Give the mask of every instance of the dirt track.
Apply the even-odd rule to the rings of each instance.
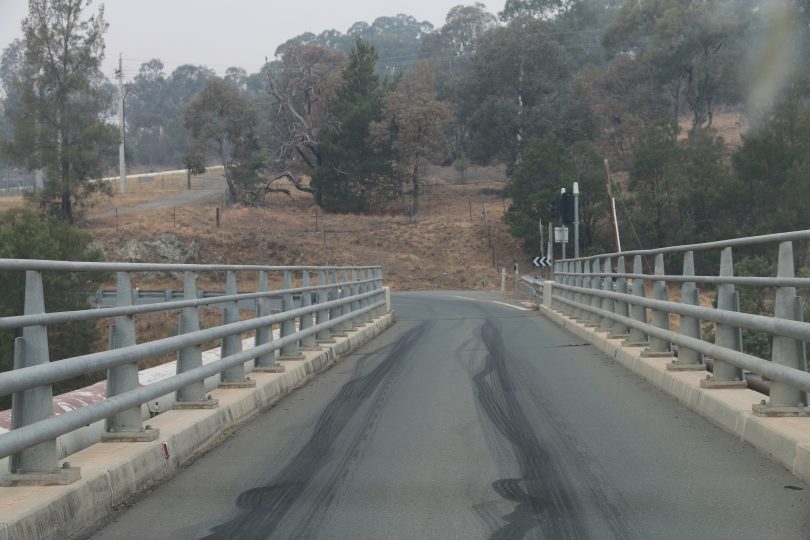
[[[190,190],[185,190],[169,193],[164,196],[123,206],[117,208],[118,216],[149,210],[215,202],[220,199],[224,191],[225,180],[222,175],[194,177],[195,186]],[[97,213],[91,212],[88,216],[89,220],[110,218],[116,216],[116,209],[110,209]]]

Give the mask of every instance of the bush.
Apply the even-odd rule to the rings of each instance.
[[[12,209],[0,214],[0,258],[99,261],[103,259],[101,251],[90,247],[90,235],[55,219],[41,217],[28,209]],[[46,312],[87,309],[87,298],[98,286],[104,277],[101,273],[42,272]],[[48,327],[50,360],[72,357],[93,351],[100,336],[94,321],[79,321]],[[11,316],[23,314],[24,304],[25,273],[20,271],[0,271],[0,288],[4,293],[0,298],[0,316]],[[13,331],[0,331],[0,371],[10,370],[13,366],[13,342],[21,333],[22,329]],[[0,407],[10,405],[9,395],[0,399]],[[60,386],[55,391],[65,388]]]

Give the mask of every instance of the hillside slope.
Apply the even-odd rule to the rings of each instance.
[[[150,262],[191,262],[286,265],[291,264],[382,264],[387,285],[399,290],[438,289],[490,289],[500,286],[498,266],[510,267],[516,260],[526,269],[529,262],[503,224],[503,214],[509,203],[501,197],[505,180],[502,170],[493,168],[475,168],[469,172],[466,184],[454,184],[456,172],[445,168],[433,168],[417,215],[410,219],[405,211],[407,199],[394,203],[387,214],[367,215],[325,213],[312,203],[310,195],[293,191],[292,198],[282,194],[270,194],[266,208],[229,207],[221,210],[221,227],[216,226],[216,209],[223,204],[210,178],[194,179],[193,190],[212,190],[212,198],[189,197],[186,204],[178,196],[185,188],[185,178],[169,177],[132,185],[130,193],[101,200],[89,215],[86,227],[106,253],[108,259]],[[146,287],[171,285],[147,276],[139,285]],[[483,200],[488,200],[488,226],[483,221]]]

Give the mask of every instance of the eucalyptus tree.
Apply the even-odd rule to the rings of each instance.
[[[29,13],[22,23],[25,47],[24,60],[12,82],[20,99],[20,107],[10,113],[14,134],[5,149],[11,159],[32,169],[43,169],[45,173],[44,187],[34,196],[40,208],[73,223],[78,212],[94,192],[109,192],[109,185],[94,180],[100,178],[106,165],[112,163],[119,140],[117,128],[108,120],[112,96],[100,69],[104,54],[104,34],[107,28],[102,5],[97,12],[83,19],[83,11],[91,4],[90,0],[29,0]]]

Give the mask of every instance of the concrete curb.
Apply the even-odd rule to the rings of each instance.
[[[700,381],[708,375],[706,371],[688,372],[667,371],[666,365],[671,359],[641,357],[642,348],[621,347],[622,339],[609,339],[606,332],[597,332],[545,306],[539,306],[539,311],[551,321],[586,341],[633,372],[642,377],[686,406],[726,431],[733,434],[784,466],[800,479],[810,482],[810,418],[767,418],[755,416],[752,411],[752,405],[760,403],[765,396],[748,389],[707,390],[700,387]]]
[[[72,466],[81,467],[81,480],[66,486],[0,488],[0,540],[40,540],[65,538],[89,526],[108,515],[115,507],[140,491],[172,476],[184,465],[217,444],[221,436],[256,416],[333,364],[342,356],[355,350],[392,325],[394,313],[388,313],[338,339],[335,344],[317,351],[304,352],[304,360],[285,362],[285,373],[251,373],[251,378],[257,382],[255,389],[214,389],[211,396],[220,401],[217,409],[171,410],[152,418],[148,424],[161,430],[159,440],[147,443],[99,443],[70,456],[68,460]]]

